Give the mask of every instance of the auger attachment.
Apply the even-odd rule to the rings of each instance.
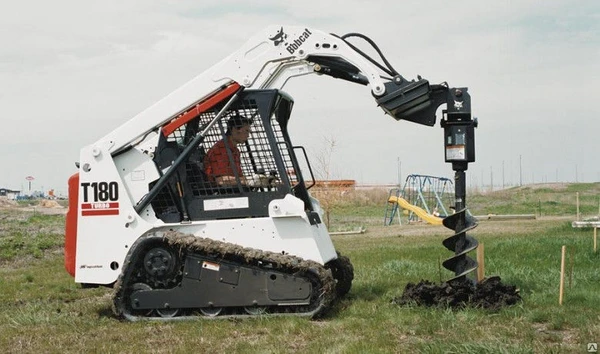
[[[467,256],[467,253],[477,248],[478,242],[473,238],[467,235],[466,232],[476,227],[477,223],[475,219],[467,215],[466,200],[466,181],[465,172],[468,167],[468,163],[475,161],[474,129],[478,124],[477,120],[471,118],[470,96],[466,88],[448,88],[446,100],[448,109],[444,111],[445,116],[441,123],[444,130],[445,155],[446,162],[452,163],[452,167],[455,172],[455,214],[446,217],[443,221],[443,225],[455,231],[455,234],[442,241],[445,247],[454,252],[454,256],[444,261],[443,266],[456,274],[451,280],[466,278],[467,274],[477,269],[477,262]]]

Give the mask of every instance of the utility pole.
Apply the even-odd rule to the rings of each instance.
[[[522,157],[523,156],[519,155],[519,177],[520,175],[519,180],[519,185],[522,186]]]
[[[513,176],[512,163],[513,163],[512,159],[510,160],[509,161],[509,183],[508,181],[509,186],[513,186],[513,182],[512,179],[514,175]]]
[[[493,191],[493,185],[494,187],[493,180],[493,170],[491,165],[490,167],[490,191]]]
[[[505,176],[504,172],[505,174],[504,165],[504,159],[502,162],[502,189],[505,189]]]
[[[397,157],[398,176],[398,187],[401,188],[402,179],[401,178],[401,164],[400,157]]]
[[[481,189],[483,192],[484,188],[484,172],[482,168],[481,173]]]

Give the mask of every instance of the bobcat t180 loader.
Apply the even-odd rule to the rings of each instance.
[[[99,140],[81,149],[77,172],[69,180],[69,207],[66,226],[65,265],[68,272],[83,286],[114,286],[114,312],[127,320],[148,319],[166,320],[204,316],[228,318],[261,315],[296,315],[313,317],[321,315],[352,288],[353,268],[349,259],[336,252],[323,221],[321,207],[308,191],[315,182],[310,168],[301,171],[299,161],[307,160],[304,148],[293,145],[287,130],[294,100],[281,89],[290,78],[312,74],[321,74],[368,86],[378,106],[393,117],[431,126],[435,124],[435,110],[441,103],[460,102],[468,95],[457,97],[445,84],[431,85],[424,79],[408,81],[394,70],[371,40],[360,34],[334,35],[311,28],[288,26],[271,26],[258,33],[238,50]],[[216,183],[204,170],[207,151],[226,134],[228,121],[237,115],[252,120],[250,137],[239,148],[239,170],[235,174],[235,183],[224,185]],[[350,37],[359,37],[370,43],[381,56],[384,64],[379,63],[348,42]],[[233,165],[235,156],[228,145],[227,157]]]

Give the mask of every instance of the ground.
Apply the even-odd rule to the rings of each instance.
[[[46,215],[53,215],[66,214],[67,210],[64,206],[60,205],[57,201],[44,199],[38,200],[33,200],[29,202],[26,206],[22,204],[12,200],[0,199],[0,209],[5,209],[18,210],[26,212],[37,212]]]

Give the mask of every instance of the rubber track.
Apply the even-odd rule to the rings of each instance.
[[[328,269],[331,269],[333,275],[337,282],[336,287],[336,295],[338,298],[342,298],[350,291],[354,277],[354,270],[349,258],[340,254],[340,252],[337,252],[337,259],[333,261],[328,264]]]
[[[316,262],[307,260],[294,256],[248,248],[233,244],[199,237],[175,231],[155,231],[149,233],[137,240],[126,258],[124,268],[114,286],[113,303],[113,311],[116,316],[131,321],[145,320],[158,321],[172,321],[196,319],[219,319],[246,318],[260,316],[295,316],[316,318],[326,313],[331,307],[336,297],[336,283],[330,270]],[[247,265],[256,266],[263,263],[274,267],[268,269],[291,274],[295,274],[299,272],[310,272],[317,276],[322,285],[320,289],[312,290],[321,292],[318,296],[319,303],[313,310],[306,312],[294,312],[268,313],[259,315],[237,314],[220,315],[214,317],[199,315],[171,317],[150,317],[131,315],[126,309],[124,292],[126,288],[121,285],[128,282],[135,269],[130,269],[133,260],[138,256],[137,245],[149,239],[154,239],[164,241],[173,246],[180,249],[181,253],[208,255],[215,258],[239,263],[242,259]],[[316,305],[312,304],[308,305],[288,308],[301,309]]]

